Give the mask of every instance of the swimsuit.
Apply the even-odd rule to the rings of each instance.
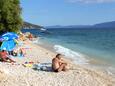
[[[58,69],[55,69],[54,72],[59,72]]]

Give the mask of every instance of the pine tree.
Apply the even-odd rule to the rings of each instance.
[[[0,32],[5,32],[9,31],[16,32],[20,30],[22,26],[21,10],[20,5],[20,0],[0,0]]]

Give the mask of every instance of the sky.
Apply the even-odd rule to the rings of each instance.
[[[22,13],[22,17],[24,20],[25,21],[35,24],[41,25],[44,26],[61,25],[90,25],[98,23],[111,21],[115,21],[115,0],[19,0],[21,1]]]

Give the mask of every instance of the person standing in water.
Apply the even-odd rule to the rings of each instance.
[[[66,64],[66,62],[62,60],[61,55],[62,54],[57,54],[55,58],[52,59],[52,68],[54,72],[57,72],[66,71],[67,62]]]

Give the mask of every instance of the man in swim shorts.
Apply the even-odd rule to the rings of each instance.
[[[52,68],[54,72],[66,71],[67,62],[66,64],[66,62],[62,60],[61,55],[62,54],[57,54],[55,58],[53,58],[52,63]]]

